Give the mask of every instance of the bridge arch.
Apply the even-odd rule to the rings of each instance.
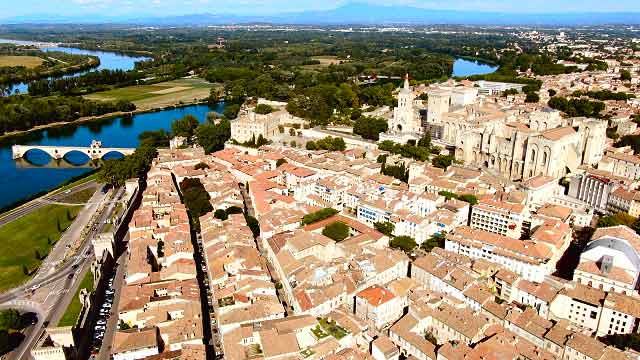
[[[126,155],[121,151],[116,150],[112,150],[107,152],[102,155],[101,159],[104,160],[116,159],[124,157]]]
[[[85,164],[91,161],[92,159],[90,155],[80,150],[79,150],[71,149],[73,150],[66,151],[62,157],[62,159],[63,159],[69,163],[75,165],[80,165]]]

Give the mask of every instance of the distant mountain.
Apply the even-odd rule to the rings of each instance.
[[[575,25],[626,24],[640,24],[640,13],[618,13],[596,12],[572,13],[545,13],[533,14],[447,10],[438,10],[396,5],[389,6],[359,3],[350,3],[335,9],[316,11],[308,11],[270,15],[252,15],[216,14],[206,13],[164,17],[110,18],[99,16],[66,17],[62,16],[50,17],[43,16],[33,17],[18,17],[4,20],[3,23],[62,23],[82,23],[91,18],[91,23],[112,23],[163,26],[195,26],[261,23],[303,25],[363,25],[386,24],[412,24],[416,25],[439,24],[501,25]]]

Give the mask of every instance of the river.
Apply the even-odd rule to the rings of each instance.
[[[206,119],[206,114],[210,111],[222,113],[225,105],[221,103],[212,108],[206,105],[196,105],[150,113],[139,114],[127,119],[119,117],[111,119],[84,123],[34,131],[23,136],[18,136],[7,139],[0,143],[0,205],[0,209],[44,191],[47,191],[74,177],[92,170],[87,164],[80,168],[73,165],[85,163],[89,158],[85,155],[78,152],[68,154],[65,160],[55,161],[42,151],[32,150],[26,154],[26,159],[16,161],[12,160],[11,145],[16,144],[24,145],[28,144],[51,145],[89,146],[93,139],[101,141],[104,147],[135,147],[139,144],[138,135],[144,131],[164,129],[169,130],[173,121],[188,114],[194,115],[203,123]],[[107,154],[106,157],[118,157],[114,154]]]
[[[455,77],[463,77],[475,75],[482,75],[492,73],[496,71],[499,67],[490,65],[480,62],[461,58],[457,58],[454,62],[453,67],[453,71],[452,75]]]
[[[107,69],[108,70],[122,70],[126,71],[134,69],[135,62],[150,59],[147,57],[135,57],[111,52],[87,50],[75,48],[71,48],[55,46],[41,47],[41,50],[46,52],[55,51],[65,52],[71,54],[97,56],[100,60],[100,64],[98,67],[64,76],[77,76],[92,71]],[[10,90],[11,94],[20,93],[26,93],[28,90],[28,84],[24,83],[20,83],[12,86]],[[35,42],[4,39],[0,39],[0,43],[9,43],[19,45],[41,45]]]

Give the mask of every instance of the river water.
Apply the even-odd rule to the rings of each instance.
[[[42,47],[41,50],[46,52],[55,51],[59,51],[79,55],[89,55],[98,57],[100,60],[100,64],[98,67],[71,74],[66,75],[63,77],[76,76],[92,71],[107,69],[108,70],[122,70],[126,71],[134,69],[136,62],[141,61],[148,60],[148,57],[137,57],[119,54],[111,52],[97,51],[87,50],[75,48],[70,48],[54,46],[55,47]],[[11,94],[20,93],[27,93],[28,89],[28,84],[24,83],[20,83],[12,86],[11,90]],[[27,41],[23,41],[4,39],[0,39],[0,43],[9,43],[19,45],[37,45],[37,43]]]
[[[455,77],[463,77],[475,75],[482,75],[492,73],[496,71],[498,67],[486,64],[476,61],[469,60],[461,58],[457,58],[454,62],[453,67],[453,71],[452,75]]]
[[[194,115],[203,123],[206,119],[206,114],[211,111],[222,113],[225,105],[221,103],[212,108],[206,105],[196,105],[150,113],[136,115],[131,118],[116,118],[35,131],[22,136],[7,139],[0,143],[0,209],[38,193],[52,189],[61,183],[91,170],[90,163],[86,164],[88,157],[80,152],[72,152],[63,160],[55,161],[42,151],[36,150],[29,151],[23,160],[16,161],[12,159],[11,144],[26,145],[30,144],[70,146],[89,146],[92,140],[100,140],[104,147],[135,147],[139,144],[138,135],[144,131],[164,129],[169,130],[173,121],[188,114]],[[106,158],[118,157],[118,154],[107,154]]]

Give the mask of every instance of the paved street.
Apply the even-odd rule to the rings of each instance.
[[[115,291],[113,303],[112,307],[113,311],[117,311],[121,292],[124,281],[124,277],[128,260],[127,254],[125,251],[117,260],[116,274],[115,276],[113,288]],[[118,317],[117,314],[109,317],[106,327],[104,339],[97,358],[100,360],[108,360],[110,357],[111,347],[113,342],[113,338],[118,324]]]

